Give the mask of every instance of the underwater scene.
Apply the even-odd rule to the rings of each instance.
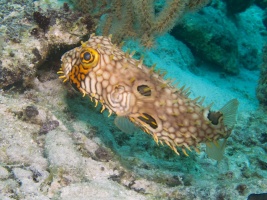
[[[0,0],[0,200],[7,200],[202,200],[267,200],[267,0],[59,0]]]

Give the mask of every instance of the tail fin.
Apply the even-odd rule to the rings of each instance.
[[[221,112],[223,116],[223,121],[225,126],[230,130],[229,133],[230,135],[231,131],[236,123],[236,118],[238,106],[239,103],[237,99],[232,99],[234,100],[231,100],[224,106],[218,111]],[[219,140],[215,142],[206,142],[206,152],[209,158],[211,158],[217,160],[218,162],[222,160],[223,158],[226,145],[227,137],[222,140]]]
[[[237,111],[239,103],[237,99],[233,99],[231,100],[224,106],[219,110],[223,115],[223,121],[225,125],[226,126],[228,127],[226,128],[232,129],[233,129],[233,128],[236,123],[236,119]]]

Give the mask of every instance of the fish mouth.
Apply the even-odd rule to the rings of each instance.
[[[56,73],[58,74],[60,79],[63,79],[63,82],[65,82],[69,80],[69,75],[68,75],[71,70],[72,67],[70,62],[68,62],[68,60],[64,55],[61,60],[62,62],[61,67],[60,67],[58,72]],[[70,67],[67,67],[68,66]]]

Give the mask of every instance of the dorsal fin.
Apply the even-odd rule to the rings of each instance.
[[[228,128],[232,129],[236,123],[236,119],[237,111],[239,103],[237,99],[233,99],[231,100],[224,106],[219,110],[223,115],[223,121],[224,123],[227,127]]]

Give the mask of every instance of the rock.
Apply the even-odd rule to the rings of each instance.
[[[9,177],[9,173],[7,169],[1,166],[0,167],[0,180],[3,179],[7,179]]]
[[[27,106],[24,111],[26,116],[29,118],[31,118],[37,116],[39,114],[38,109],[34,106]]]
[[[240,13],[233,21],[235,23],[238,30],[235,34],[239,37],[237,39],[238,45],[238,58],[240,66],[250,70],[258,70],[259,66],[262,62],[262,49],[265,42],[264,35],[266,35],[266,30],[262,22],[263,12],[261,9],[256,6],[252,6],[244,12]]]
[[[222,8],[210,7],[203,8],[200,12],[186,15],[182,21],[172,30],[171,34],[179,40],[185,43],[199,60],[210,63],[213,68],[229,74],[238,74],[240,70],[243,67],[250,70],[257,70],[260,63],[261,63],[263,38],[261,34],[267,34],[262,24],[262,19],[263,11],[256,6],[252,6],[244,12],[233,18],[226,16]]]
[[[37,143],[33,140],[33,136],[39,128],[39,126],[34,124],[30,124],[25,121],[19,120],[14,114],[11,110],[21,110],[26,103],[20,100],[18,104],[18,101],[12,98],[8,98],[6,99],[2,99],[5,104],[1,104],[0,109],[0,117],[2,125],[1,124],[0,130],[1,134],[0,135],[1,146],[0,151],[0,162],[5,163],[10,163],[20,165],[25,165],[29,166],[33,165],[37,165],[44,169],[47,165],[47,161],[42,154],[42,150],[39,148]]]
[[[38,192],[38,190],[39,184],[35,183],[33,179],[33,175],[31,171],[26,170],[19,168],[13,168],[12,172],[15,177],[16,180],[21,184],[20,188],[21,192],[28,194],[32,193],[33,194],[37,194]]]
[[[15,180],[11,179],[9,179],[2,181],[0,179],[0,191],[1,191],[0,195],[0,199],[3,200],[13,200],[15,199],[11,197],[15,197],[17,199],[15,195],[13,195],[16,190],[18,189],[19,185]]]
[[[81,156],[76,150],[72,140],[69,135],[65,132],[58,130],[51,130],[47,135],[46,139],[45,150],[48,160],[50,164],[50,168],[56,170],[56,174],[60,173],[62,177],[63,177],[69,182],[79,179],[82,173],[83,164],[82,163],[82,158]]]
[[[40,192],[41,184],[42,183],[39,183],[34,180],[34,176],[32,172],[30,171],[19,168],[14,168],[12,172],[13,172],[15,179],[19,182],[20,186],[16,193],[19,199],[36,200],[49,200],[49,198],[47,196],[43,195],[41,191]]]
[[[131,200],[135,199],[142,200],[148,199],[143,196],[142,195],[130,190],[123,190],[121,185],[115,182],[111,181],[101,180],[103,181],[93,181],[89,183],[86,183],[74,184],[70,186],[63,188],[60,192],[60,196],[62,200],[74,199],[77,200],[82,199],[86,196],[86,199],[103,199],[116,200],[118,199]]]
[[[174,27],[171,33],[174,37],[188,45],[192,51],[195,55],[203,60],[211,63],[217,68],[227,73],[234,74],[239,74],[238,59],[238,45],[237,41],[236,28],[232,22],[228,19],[219,11],[211,7],[208,7],[201,12],[189,14],[185,16],[181,23]]]
[[[112,155],[111,154],[106,148],[100,147],[99,147],[95,152],[96,157],[101,161],[107,162],[112,159]]]
[[[57,127],[59,126],[59,122],[56,120],[51,120],[46,122],[45,122],[40,129],[39,134],[45,134],[52,130],[53,130]]]
[[[2,195],[0,193],[0,199],[3,200],[16,200],[14,198],[10,198]]]
[[[254,2],[254,0],[223,0],[226,4],[227,9],[228,13],[229,14],[231,15],[236,14],[242,12],[243,12],[251,6]]]
[[[75,45],[81,41],[83,37],[84,37],[95,30],[95,22],[92,20],[83,20],[83,16],[78,13],[74,13],[70,10],[58,9],[48,6],[44,16],[41,9],[38,4],[31,1],[24,1],[14,5],[10,4],[2,4],[1,10],[5,16],[4,20],[0,19],[0,28],[1,32],[0,47],[0,88],[8,89],[13,85],[27,86],[28,82],[35,76],[38,67],[46,60],[49,53],[61,50],[65,48],[69,45]],[[40,4],[40,6],[44,6],[44,4]],[[38,12],[34,12],[34,10],[38,10]]]
[[[259,157],[258,160],[258,167],[261,169],[266,171],[267,169],[267,158],[265,157]]]
[[[255,0],[255,4],[260,7],[260,8],[265,9],[267,8],[267,1],[265,0]]]
[[[262,20],[264,25],[266,28],[267,30],[267,8],[264,13],[263,18]]]
[[[263,50],[263,63],[260,68],[261,70],[260,76],[257,89],[256,91],[257,95],[257,97],[261,105],[267,109],[267,76],[267,45],[266,45]]]

